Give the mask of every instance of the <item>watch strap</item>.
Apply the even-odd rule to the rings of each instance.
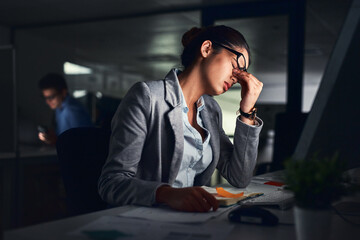
[[[249,119],[251,120],[255,120],[257,111],[258,110],[254,107],[253,107],[250,112],[246,113],[241,110],[241,108],[239,108],[238,113],[239,111],[240,115],[244,116],[244,117]]]

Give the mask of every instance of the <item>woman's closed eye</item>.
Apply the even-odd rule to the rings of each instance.
[[[231,61],[231,62],[233,69],[236,69],[237,67],[236,59],[234,58],[232,59],[235,61]]]

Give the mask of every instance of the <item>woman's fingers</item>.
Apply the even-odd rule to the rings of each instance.
[[[263,87],[263,83],[250,73],[234,69],[233,73],[237,80],[242,86],[243,87],[253,87],[254,89],[258,89]]]
[[[194,187],[194,195],[198,204],[201,206],[198,208],[197,209],[203,212],[208,212],[210,209],[217,210],[218,206],[217,200],[216,200],[214,196],[209,193],[202,188],[200,187]]]
[[[191,202],[193,206],[193,211],[198,212],[207,212],[211,209],[211,205],[209,204],[205,198],[203,198],[201,194],[196,190],[195,191],[193,197],[192,195],[192,200]]]
[[[212,206],[214,205],[214,201],[210,197],[214,198],[214,199],[216,203],[216,199],[210,194],[200,187],[191,187],[182,189],[188,193],[187,197],[185,197],[185,202],[184,202],[186,207],[182,210],[188,211],[199,212],[207,212],[212,208],[217,208],[216,206]]]
[[[197,212],[208,212],[210,209],[217,210],[218,204],[214,196],[213,196],[200,187],[176,188],[171,188],[170,186],[160,189],[157,194],[161,195],[158,199],[164,199],[158,202],[164,202],[171,207],[178,210],[182,211]],[[164,189],[166,192],[164,195],[161,194]]]
[[[239,69],[234,69],[233,72],[234,78],[235,76],[237,80],[241,85],[241,101],[240,105],[241,109],[245,112],[249,112],[254,106],[261,92],[263,87],[263,83],[256,78],[256,77],[251,74],[247,72],[238,70]]]
[[[214,210],[212,211],[216,211],[218,208],[218,202],[214,196],[202,188],[199,187],[199,191],[206,202],[208,202],[211,207]]]

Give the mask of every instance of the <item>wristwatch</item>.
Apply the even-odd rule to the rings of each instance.
[[[239,108],[238,113],[239,113],[246,118],[250,119],[251,120],[255,120],[256,116],[257,110],[254,106],[248,113],[243,112],[241,109],[242,108]]]

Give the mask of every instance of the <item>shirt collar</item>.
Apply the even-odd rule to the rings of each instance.
[[[205,103],[202,95],[197,101],[196,105],[197,104],[198,111],[202,111],[203,110],[205,106]]]
[[[181,104],[181,95],[180,97],[181,88],[178,80],[178,76],[181,72],[179,69],[173,68],[166,76],[164,80],[165,86],[165,101],[171,105],[171,106],[175,107]]]
[[[199,112],[203,110],[205,106],[205,103],[202,95],[197,101],[196,103],[197,107],[197,112]],[[187,106],[184,96],[183,92],[180,86],[181,91],[181,95],[182,109],[184,113],[186,113],[190,110],[189,109]]]

